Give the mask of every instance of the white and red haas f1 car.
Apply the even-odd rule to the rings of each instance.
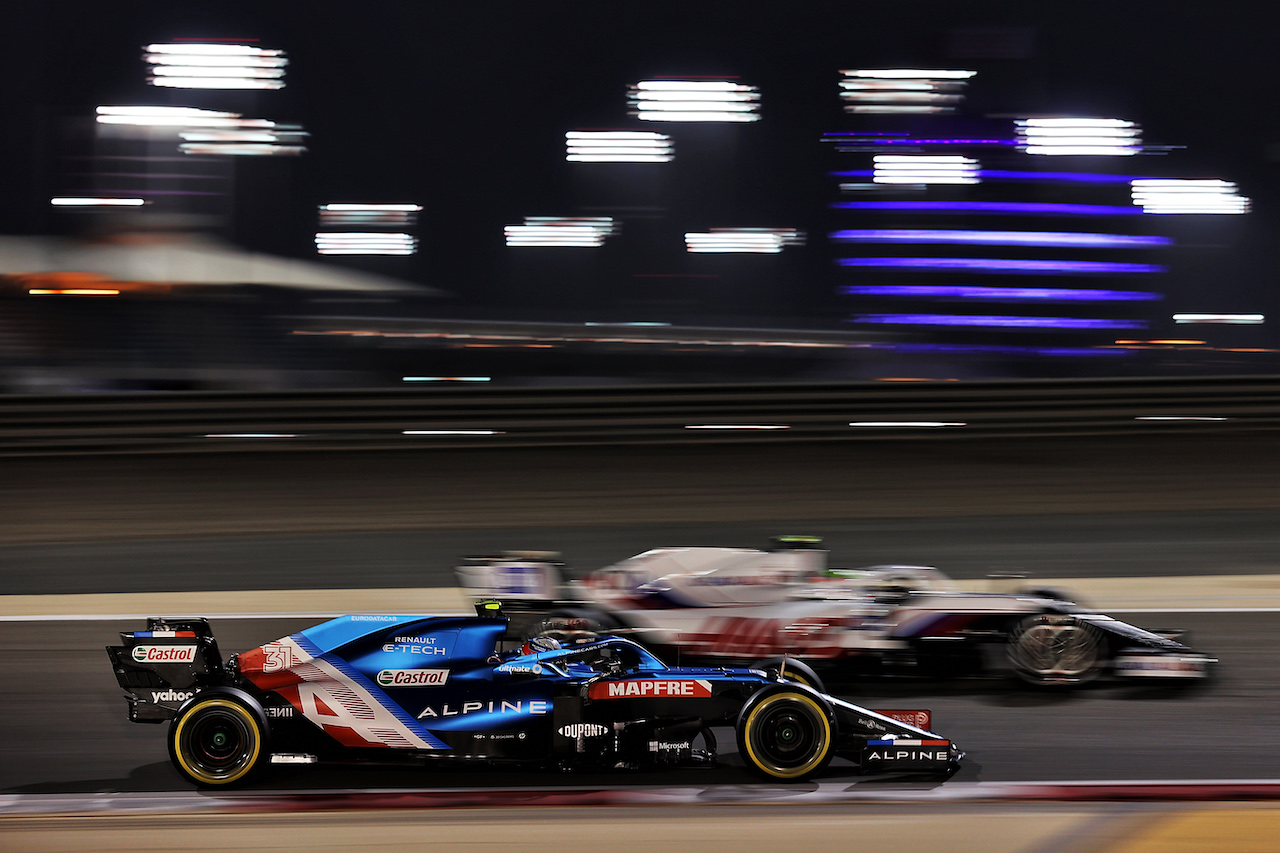
[[[1205,679],[1216,660],[1177,641],[1175,632],[1155,633],[1085,608],[1048,589],[1001,594],[964,591],[934,567],[893,565],[831,571],[816,539],[780,537],[769,551],[709,546],[650,550],[568,583],[562,581],[563,566],[554,552],[513,552],[467,559],[456,569],[461,585],[476,597],[501,597],[509,612],[521,607],[529,630],[624,632],[668,657],[723,662],[787,655],[850,675],[881,674],[942,678],[1014,671],[1025,682],[1047,686],[1079,685],[1099,677],[1179,683]]]

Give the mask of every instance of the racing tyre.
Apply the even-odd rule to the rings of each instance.
[[[229,692],[197,697],[172,721],[169,736],[169,749],[172,762],[185,778],[200,786],[229,786],[245,782],[269,760],[268,738],[269,732],[265,718],[259,709]]]
[[[766,672],[772,677],[801,684],[821,693],[826,693],[825,686],[822,680],[811,667],[799,660],[787,657],[777,657],[759,661],[751,665],[752,669],[762,670]]]
[[[774,780],[798,781],[809,777],[825,768],[833,756],[835,733],[831,715],[821,698],[804,691],[779,687],[763,689],[744,706],[736,726],[738,750],[748,768],[755,774]]]
[[[1068,687],[1083,684],[1093,679],[1100,671],[1106,659],[1107,649],[1103,636],[1097,628],[1070,615],[1041,614],[1023,619],[1009,635],[1008,657],[1017,675],[1025,681],[1038,686]]]

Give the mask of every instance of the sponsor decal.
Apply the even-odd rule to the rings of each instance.
[[[447,704],[437,707],[428,706],[418,715],[418,719],[440,718],[467,715],[479,712],[497,714],[547,715],[551,710],[552,702],[545,700],[513,701],[493,700],[488,702],[474,701],[464,702],[460,707]]]
[[[389,653],[405,653],[436,656],[445,655],[447,651],[444,647],[427,644],[407,643],[399,642],[407,638],[396,637],[396,642],[382,645],[382,651]]]
[[[395,616],[375,615],[353,615],[349,617],[352,622],[390,622],[399,621],[400,617]]]
[[[667,752],[691,750],[691,742],[670,742],[650,741],[648,747],[650,752]]]
[[[546,579],[547,569],[543,564],[522,565],[508,564],[500,567],[494,566],[494,584],[506,594],[523,595],[534,595],[545,594],[548,583]]]
[[[133,648],[131,654],[134,661],[141,663],[190,663],[194,662],[197,649],[195,645],[169,645],[165,646],[147,645],[138,645]]]
[[[181,702],[190,699],[195,694],[190,691],[179,691],[171,689],[162,691],[151,690],[151,703],[170,702]]]
[[[886,727],[882,724],[874,720],[863,718],[858,718],[858,724],[864,727],[877,731],[887,731]]]
[[[1115,666],[1117,674],[1136,676],[1185,676],[1198,677],[1204,675],[1207,669],[1207,660],[1200,658],[1156,656],[1151,655],[1117,656]]]
[[[589,699],[638,698],[706,698],[712,696],[711,683],[703,680],[638,679],[622,681],[597,683],[590,686]]]
[[[378,685],[384,687],[436,686],[445,685],[450,671],[446,669],[428,669],[418,670],[396,669],[386,669],[380,671],[376,677]]]
[[[434,645],[436,641],[435,637],[423,636],[397,636],[393,638],[395,643],[401,643],[427,645]]]
[[[871,750],[866,756],[867,760],[894,761],[949,761],[948,749],[889,748],[885,747]]]
[[[265,673],[270,673],[290,669],[294,663],[291,647],[283,642],[274,642],[262,647],[264,658],[261,669]]]
[[[497,667],[497,671],[509,673],[518,673],[541,674],[543,670],[541,664],[515,663],[508,663]]]
[[[558,733],[564,737],[577,739],[578,738],[603,736],[609,732],[609,729],[605,726],[593,723],[576,723],[563,726],[558,729]]]
[[[293,718],[295,709],[291,706],[284,706],[282,707],[265,707],[263,710],[268,718]]]
[[[914,726],[918,728],[927,729],[931,728],[931,712],[927,710],[878,710],[874,712],[888,718]]]
[[[349,666],[344,661],[342,669],[322,657],[313,659],[308,656],[309,664],[300,680],[280,688],[281,694],[297,709],[297,713],[316,724],[340,744],[353,747],[384,746],[403,749],[448,749],[447,745],[405,716],[402,710],[378,689],[373,689],[372,678],[356,680],[344,670]]]

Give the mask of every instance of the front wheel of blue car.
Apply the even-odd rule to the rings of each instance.
[[[266,724],[261,717],[243,703],[228,695],[213,695],[193,702],[173,722],[170,729],[169,746],[172,761],[181,774],[193,783],[203,786],[228,786],[245,781],[269,759]]]
[[[813,669],[801,661],[792,658],[782,657],[777,657],[758,661],[752,664],[750,668],[765,671],[770,677],[783,681],[788,681],[801,684],[818,692],[826,692],[825,686],[822,680]]]
[[[825,768],[832,758],[835,738],[831,718],[819,697],[806,691],[786,689],[775,689],[761,692],[746,705],[738,720],[737,737],[739,751],[748,768],[758,775],[777,780],[796,781],[809,777]]]

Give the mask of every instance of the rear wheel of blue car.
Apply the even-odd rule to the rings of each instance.
[[[739,752],[752,772],[770,779],[793,781],[804,779],[822,770],[832,759],[834,744],[834,730],[827,711],[819,697],[809,693],[783,688],[757,694],[745,707],[738,720],[737,735]]]
[[[268,760],[266,725],[254,711],[230,696],[217,695],[195,701],[174,720],[170,730],[169,747],[172,760],[178,771],[190,781],[202,786],[227,786],[245,781]]]

